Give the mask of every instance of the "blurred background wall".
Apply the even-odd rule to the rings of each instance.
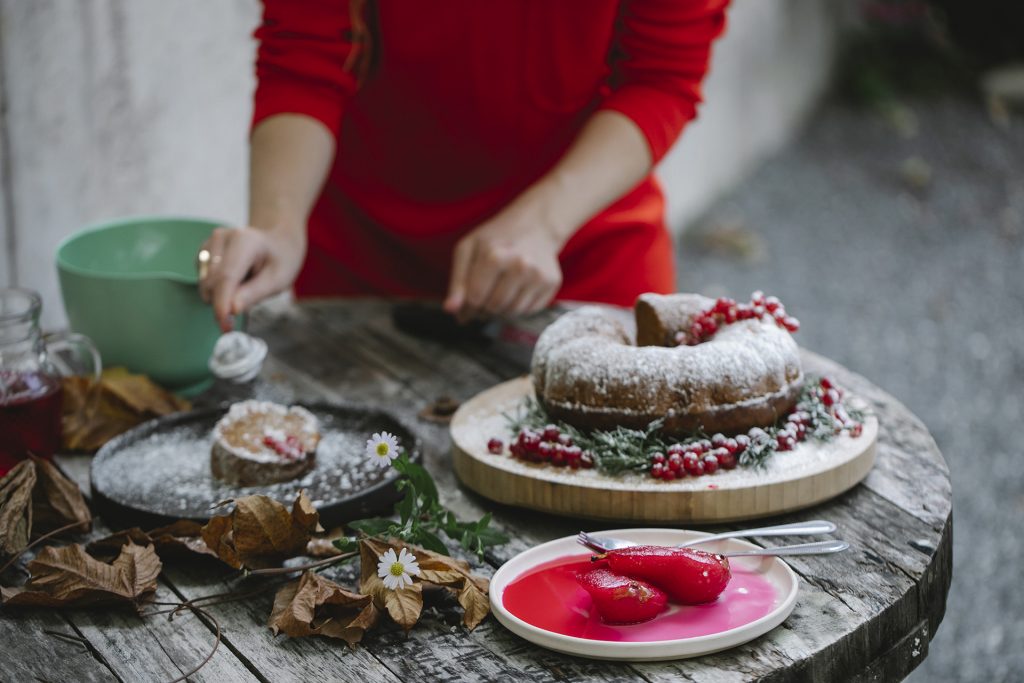
[[[44,298],[44,326],[55,327],[65,323],[52,260],[57,243],[87,223],[131,214],[182,214],[208,216],[236,224],[245,221],[246,145],[252,88],[253,30],[260,16],[259,0],[0,0],[0,233],[5,249],[0,265],[0,282],[39,289]],[[842,4],[818,0],[734,0],[726,37],[717,45],[700,117],[661,166],[660,174],[669,194],[670,222],[680,232],[714,200],[793,136],[826,87],[836,52]]]

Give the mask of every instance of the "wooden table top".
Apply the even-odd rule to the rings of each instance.
[[[424,616],[407,636],[397,627],[382,627],[368,635],[356,650],[326,638],[274,638],[266,625],[274,592],[208,607],[223,631],[223,641],[211,661],[189,680],[229,681],[356,680],[366,683],[412,680],[499,680],[574,681],[899,680],[921,663],[944,613],[952,566],[951,488],[948,468],[925,426],[901,404],[865,379],[819,357],[809,356],[810,372],[826,372],[869,401],[880,422],[877,463],[864,482],[835,500],[764,523],[822,518],[834,521],[852,549],[837,556],[788,559],[801,581],[796,607],[785,623],[763,637],[723,653],[674,662],[622,663],[585,660],[544,650],[509,633],[492,616],[471,633],[464,630],[454,603],[443,601],[425,609]],[[425,463],[437,481],[446,505],[469,520],[489,511],[514,540],[490,553],[478,572],[487,575],[519,551],[542,542],[602,525],[495,505],[459,486],[452,471],[448,428],[417,418],[420,409],[444,394],[462,401],[497,383],[525,373],[531,352],[521,333],[490,342],[477,340],[431,341],[395,330],[391,305],[380,301],[322,302],[271,306],[253,314],[249,332],[266,339],[272,351],[254,391],[259,397],[282,401],[319,399],[382,405],[416,428],[425,445]],[[141,618],[128,611],[0,611],[0,681],[157,681],[174,679],[203,660],[215,642],[212,622],[192,615]],[[174,602],[232,589],[238,574],[205,561],[165,564],[157,600]],[[59,463],[82,484],[87,481],[88,457],[64,456]],[[540,331],[554,316],[549,312],[517,323],[519,330]],[[353,576],[351,567],[325,571],[326,576],[340,581]],[[756,542],[769,546],[793,541],[763,537]],[[198,403],[224,399],[216,389]]]

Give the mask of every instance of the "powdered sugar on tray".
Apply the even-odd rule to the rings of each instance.
[[[877,429],[877,421],[872,415],[866,419],[862,435],[854,440],[845,432],[831,441],[823,443],[807,440],[791,451],[774,453],[763,468],[740,468],[730,471],[721,470],[714,474],[667,481],[656,479],[647,474],[626,473],[612,477],[595,470],[559,468],[544,464],[525,462],[509,455],[507,445],[502,455],[488,454],[487,440],[497,437],[507,444],[511,436],[507,416],[516,414],[521,408],[522,395],[515,395],[491,404],[487,409],[474,412],[453,431],[453,436],[463,451],[495,468],[545,481],[614,490],[645,491],[693,491],[710,489],[725,490],[777,483],[802,478],[834,468],[860,454],[853,442],[869,443]]]
[[[210,474],[210,456],[214,425],[221,416],[217,413],[201,419],[180,421],[137,432],[135,438],[111,443],[116,447],[108,452],[102,449],[93,465],[91,474],[94,488],[107,498],[122,505],[172,517],[205,518],[210,516],[210,505],[222,500],[246,495],[263,494],[290,505],[300,489],[305,489],[315,507],[333,503],[396,476],[394,472],[382,469],[367,460],[364,453],[365,443],[374,426],[365,416],[314,410],[322,435],[316,450],[316,466],[298,479],[263,486],[241,487],[219,481]]]

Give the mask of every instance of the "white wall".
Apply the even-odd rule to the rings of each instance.
[[[726,33],[714,48],[712,65],[704,85],[704,101],[697,118],[660,166],[659,173],[668,196],[669,223],[678,231],[684,230],[718,196],[731,188],[766,157],[783,146],[798,130],[828,85],[843,20],[842,4],[826,0],[733,0]]]
[[[0,182],[0,239],[11,233],[15,250],[0,261],[0,283],[9,281],[40,290],[44,300],[44,325],[57,326],[64,322],[53,259],[57,242],[86,223],[122,215],[168,213],[203,215],[238,223],[244,219],[246,141],[252,86],[252,31],[259,17],[259,0],[0,0],[0,82],[7,107],[2,125],[10,148],[0,150],[11,173],[6,184]],[[825,0],[734,0],[728,33],[717,47],[700,119],[664,162],[660,173],[669,192],[670,222],[680,230],[759,161],[791,136],[824,85],[836,36],[835,4]]]
[[[232,221],[244,220],[246,141],[253,79],[251,34],[260,14],[257,0],[0,0],[0,43],[8,109],[4,123],[8,132],[15,241],[13,278],[19,283],[42,291],[44,302],[44,325],[60,325],[64,319],[53,260],[56,245],[64,237],[87,223],[124,214],[163,213],[206,215]]]

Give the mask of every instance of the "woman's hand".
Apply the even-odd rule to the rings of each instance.
[[[463,237],[455,247],[449,291],[443,308],[463,322],[484,315],[520,315],[538,311],[549,304],[561,286],[562,276],[558,255],[563,243],[556,231],[548,228],[541,222],[521,216],[521,212],[503,212]]]
[[[213,305],[215,316],[222,330],[227,331],[232,328],[232,318],[265,298],[285,290],[291,286],[298,274],[304,260],[306,243],[304,231],[280,228],[267,230],[248,227],[235,229],[222,227],[215,230],[203,246],[210,254],[207,272],[199,283],[199,290],[203,300]]]

